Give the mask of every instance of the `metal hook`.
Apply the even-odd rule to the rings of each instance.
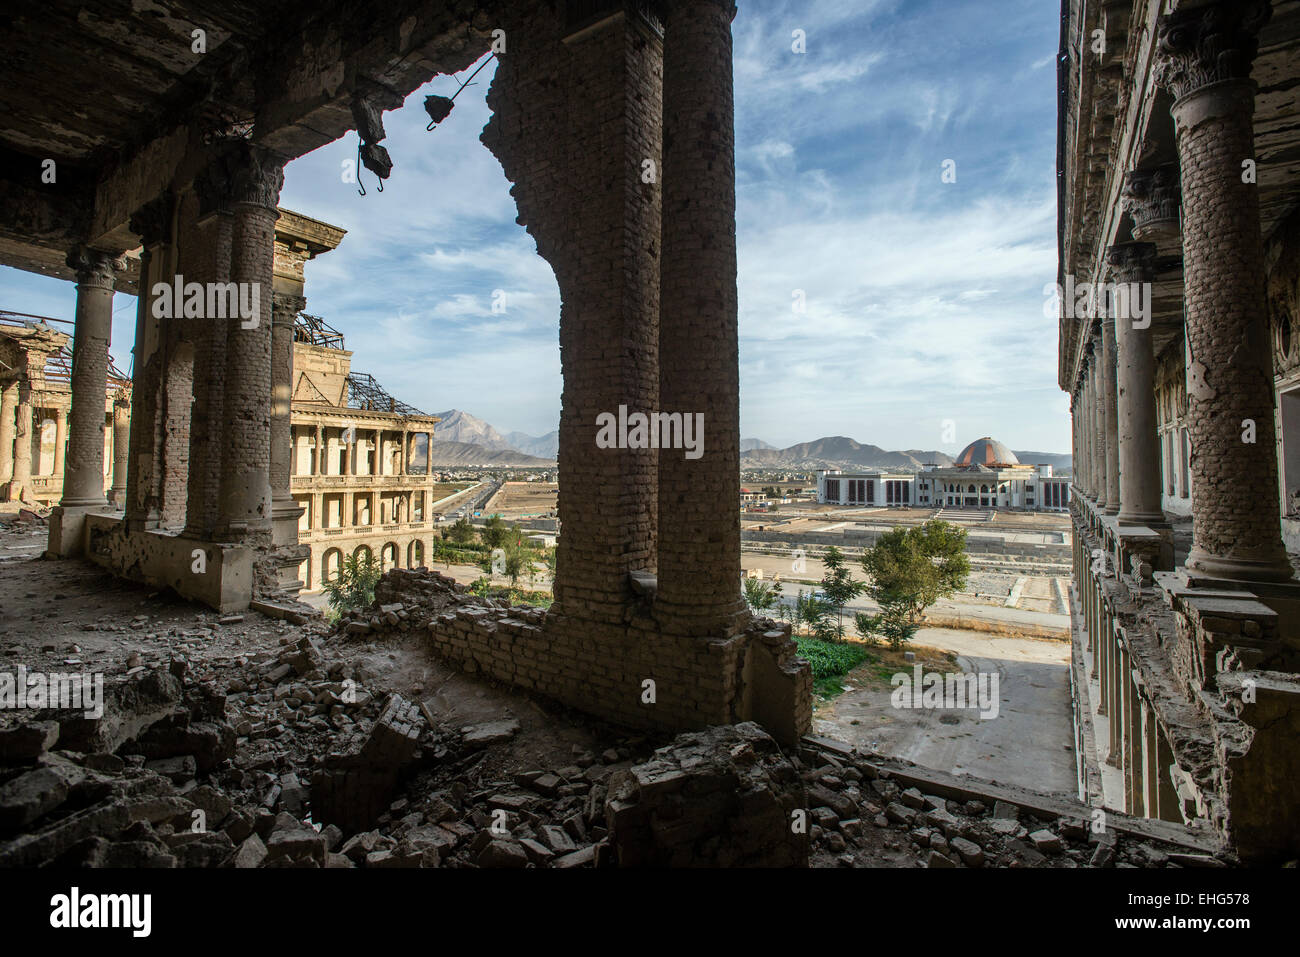
[[[359,188],[359,195],[365,196],[367,193],[362,182],[362,178],[361,174],[362,164],[361,160],[362,148],[360,133],[358,139],[358,143],[356,163],[356,175]]]

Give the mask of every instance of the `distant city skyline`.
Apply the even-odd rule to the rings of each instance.
[[[742,435],[781,448],[833,435],[892,450],[925,449],[956,453],[976,437],[991,435],[1014,448],[1059,453],[1070,450],[1068,398],[1056,385],[1057,320],[1044,314],[1045,289],[1056,277],[1055,143],[1057,11],[1033,0],[1000,0],[976,5],[870,0],[854,5],[818,0],[793,13],[771,0],[742,1],[734,23]],[[420,104],[427,92],[452,93],[460,80],[440,76],[384,117],[394,169],[381,194],[366,170],[364,198],[340,174],[356,157],[355,133],[289,164],[280,205],[349,230],[340,247],[306,266],[308,308],[344,333],[356,370],[372,374],[395,396],[424,410],[460,408],[504,431],[540,436],[557,428],[561,386],[557,329],[560,301],[553,273],[521,226],[501,166],[476,139],[489,115],[484,98],[494,66],[490,63],[458,98],[452,115],[431,133]],[[75,300],[73,284],[0,267],[0,308],[71,319]],[[129,369],[136,300],[121,294],[115,299],[112,356]],[[792,50],[795,30],[806,35],[806,53]]]

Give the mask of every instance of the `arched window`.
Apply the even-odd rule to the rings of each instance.
[[[381,551],[381,571],[386,572],[395,567],[396,567],[398,559],[398,546],[394,543],[390,542],[382,546]]]
[[[322,573],[321,583],[335,579],[338,577],[342,561],[342,553],[339,549],[335,548],[326,552],[323,557],[321,574]]]

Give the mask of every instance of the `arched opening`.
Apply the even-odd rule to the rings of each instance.
[[[381,549],[380,557],[381,571],[386,572],[397,566],[398,562],[398,547],[394,542],[390,542],[383,545]]]
[[[343,556],[341,550],[337,548],[332,548],[325,552],[322,562],[321,577],[321,584],[338,578],[342,564]]]

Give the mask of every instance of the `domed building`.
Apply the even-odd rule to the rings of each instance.
[[[1009,447],[990,436],[983,436],[968,444],[949,467],[930,466],[917,477],[917,502],[953,508],[1004,508],[1057,511],[1067,509],[1069,500],[1069,478],[1053,477],[1051,465],[1024,465]]]
[[[983,436],[966,446],[950,466],[927,464],[920,473],[871,471],[849,473],[831,470],[818,472],[818,502],[824,504],[876,507],[979,509],[1007,508],[1040,511],[1065,511],[1069,506],[1070,478],[1053,476],[1052,465],[1024,465],[1008,446],[989,436]]]
[[[958,466],[981,465],[992,468],[1017,466],[1021,464],[1015,454],[1002,443],[990,437],[986,436],[978,439],[968,445],[955,460],[954,465]]]

